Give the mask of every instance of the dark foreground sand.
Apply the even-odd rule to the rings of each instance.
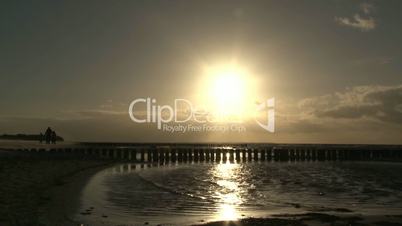
[[[2,152],[0,155],[0,226],[17,225],[66,225],[63,223],[69,221],[67,215],[78,208],[80,191],[85,184],[90,175],[111,164],[110,162],[95,160],[62,159],[58,158],[37,158],[30,156],[11,156],[7,153]]]

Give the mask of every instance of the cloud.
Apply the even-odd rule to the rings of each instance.
[[[374,65],[372,64],[379,65],[385,65],[393,63],[394,59],[392,57],[388,56],[380,56],[376,57],[367,57],[359,59],[353,61],[353,63],[361,65]]]
[[[402,119],[402,85],[397,85],[383,86],[379,85],[361,86],[357,86],[319,96],[312,97],[299,100],[287,100],[287,106],[280,107],[276,108],[276,117],[275,122],[276,126],[275,139],[280,140],[307,143],[311,142],[332,143],[389,143],[395,144],[400,143]]]
[[[373,17],[363,18],[358,14],[355,14],[352,19],[345,17],[335,17],[335,20],[338,24],[355,28],[359,29],[362,31],[368,31],[373,30],[376,26],[376,22]]]
[[[335,17],[335,22],[339,24],[339,25],[346,26],[358,29],[362,31],[369,31],[375,29],[377,25],[376,20],[371,15],[374,10],[375,9],[373,5],[368,3],[361,3],[359,7],[360,12],[355,14],[352,18],[348,17]],[[360,13],[364,14],[366,16],[362,16]]]
[[[402,85],[398,85],[394,86],[359,86],[346,89],[345,91],[318,97],[310,98],[300,101],[299,105],[304,113],[319,118],[343,119],[354,120],[359,120],[364,119],[371,120],[375,120],[379,122],[386,123],[402,124]]]
[[[72,113],[76,114],[83,117],[93,118],[102,117],[117,116],[124,115],[128,115],[127,111],[118,111],[106,110],[95,109],[91,110],[85,110],[73,112]]]
[[[374,7],[372,4],[366,3],[362,3],[361,5],[360,3],[360,8],[363,12],[363,13],[367,15],[373,12],[375,8]]]
[[[96,108],[98,109],[64,112],[63,117],[44,118],[31,116],[0,116],[0,133],[39,133],[49,125],[67,140],[79,141],[154,142],[265,142],[334,143],[400,143],[402,119],[402,84],[389,86],[374,85],[368,86],[356,86],[332,93],[301,99],[281,99],[277,101],[275,108],[275,133],[269,133],[258,126],[252,118],[243,124],[247,129],[247,133],[191,132],[174,134],[158,130],[155,124],[151,123],[138,124],[131,121],[126,110]],[[135,112],[142,115],[146,112]]]

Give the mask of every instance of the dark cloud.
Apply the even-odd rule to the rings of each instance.
[[[300,106],[305,113],[312,115],[318,118],[349,119],[359,119],[366,118],[375,119],[384,122],[395,123],[402,124],[402,114],[401,110],[402,100],[402,85],[398,85],[396,86],[362,86],[350,88],[342,92],[340,92],[330,95],[306,99],[300,102]]]

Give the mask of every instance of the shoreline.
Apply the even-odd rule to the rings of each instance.
[[[255,217],[246,218],[230,221],[216,221],[191,225],[194,226],[310,226],[308,225],[315,226],[349,226],[353,225],[360,226],[402,226],[402,215],[369,216],[357,214],[341,215],[343,214],[333,214],[314,212],[308,212],[301,214],[283,214],[273,215],[270,217],[255,218]]]
[[[0,153],[0,181],[2,182],[0,188],[0,225],[4,226],[17,225],[60,225],[60,224],[49,223],[60,219],[64,219],[64,215],[73,212],[75,207],[79,202],[79,193],[90,177],[101,169],[111,166],[115,161],[80,159],[64,159],[47,157],[43,158],[36,156],[6,152],[7,153]]]
[[[60,184],[56,184],[48,188],[45,192],[48,192],[49,201],[40,206],[39,220],[41,224],[48,225],[64,225],[66,226],[73,225],[71,226],[79,224],[73,220],[74,214],[79,210],[81,193],[83,189],[88,182],[91,177],[100,171],[104,169],[112,166],[117,163],[106,163],[100,165],[81,169],[74,173],[60,178]]]

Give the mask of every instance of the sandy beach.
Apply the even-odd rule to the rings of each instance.
[[[0,157],[0,225],[4,226],[13,225],[65,225],[68,220],[68,214],[73,212],[78,206],[79,193],[89,177],[100,169],[111,163],[106,161],[92,160],[56,159],[50,158],[36,158],[32,156],[15,154],[2,151]]]
[[[196,225],[199,226],[310,226],[370,226],[398,226],[402,225],[402,215],[384,216],[371,216],[371,217],[355,215],[347,216],[332,215],[319,213],[305,213],[307,214],[289,215],[274,216],[271,218],[247,218],[235,221],[219,221]]]

